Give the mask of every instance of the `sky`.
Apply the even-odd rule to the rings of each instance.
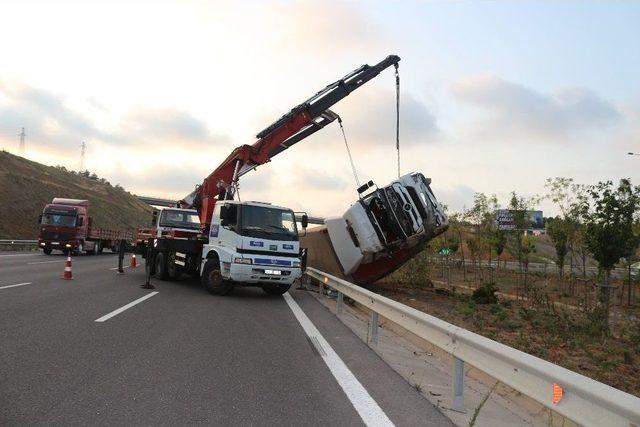
[[[431,178],[435,195],[454,212],[469,208],[477,191],[496,195],[505,204],[512,190],[526,197],[545,194],[545,178],[563,176],[585,184],[628,177],[640,184],[640,157],[625,154],[640,147],[640,2],[622,1],[541,2],[515,1],[228,1],[50,1],[10,0],[0,3],[0,148],[18,154],[19,131],[25,127],[27,159],[79,170],[81,142],[87,142],[85,168],[137,194],[178,199],[191,192],[236,146],[253,143],[257,133],[303,100],[364,63],[375,64],[390,54],[400,55],[401,101],[400,136],[402,173],[418,171]],[[320,216],[340,215],[357,199],[356,186],[339,128],[335,122],[242,178],[239,189],[242,199],[268,201]],[[359,178],[383,185],[397,177],[395,142],[395,80],[390,68],[331,109],[341,115]],[[555,209],[544,200],[538,207],[553,215]]]

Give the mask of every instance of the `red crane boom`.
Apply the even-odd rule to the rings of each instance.
[[[216,201],[233,197],[233,184],[245,173],[267,162],[273,157],[321,129],[339,117],[328,109],[347,96],[356,89],[375,77],[383,70],[393,65],[397,69],[400,58],[395,55],[391,55],[374,66],[364,65],[337,81],[329,85],[296,107],[256,135],[258,141],[251,145],[243,145],[234,149],[230,155],[190,194],[179,202],[181,206],[194,208],[198,211],[201,223],[208,230]]]

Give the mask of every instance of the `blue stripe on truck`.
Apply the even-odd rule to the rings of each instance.
[[[283,260],[279,260],[260,258],[255,258],[254,260],[254,264],[257,265],[268,265],[287,266],[291,266],[291,261]]]

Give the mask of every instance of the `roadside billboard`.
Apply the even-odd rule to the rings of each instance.
[[[496,210],[496,219],[497,229],[505,231],[520,229],[525,230],[535,230],[544,229],[543,211],[538,210],[532,211],[527,211],[524,220],[524,224],[520,224],[519,228],[516,219],[520,211],[505,209]]]

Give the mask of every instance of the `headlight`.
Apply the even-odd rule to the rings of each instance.
[[[239,264],[252,264],[252,259],[248,258],[244,258],[236,257],[233,262]]]
[[[72,245],[67,243],[65,246],[67,248],[71,248]]]
[[[47,245],[43,242],[39,244],[41,245],[39,246],[43,246]]]
[[[293,261],[292,263],[292,267],[300,267],[300,261]]]

